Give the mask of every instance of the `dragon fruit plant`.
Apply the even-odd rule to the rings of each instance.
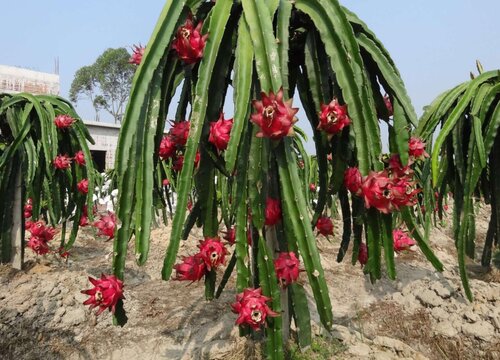
[[[429,169],[423,173],[422,181],[425,185],[425,208],[433,209],[433,193],[437,193],[437,208],[441,215],[447,206],[443,202],[445,194],[452,193],[454,204],[452,216],[455,242],[457,248],[460,273],[465,292],[470,301],[474,298],[469,286],[466,268],[465,255],[474,260],[476,238],[474,203],[482,200],[491,206],[491,215],[481,259],[481,264],[485,267],[490,267],[494,247],[499,248],[500,230],[500,171],[498,167],[500,160],[500,105],[499,101],[500,87],[499,70],[484,72],[479,61],[477,65],[480,75],[441,94],[431,103],[421,118],[415,134],[430,144],[437,127],[441,128],[433,146]],[[429,216],[426,212],[426,222],[429,223]]]
[[[151,226],[155,208],[165,203],[161,197],[164,178],[177,192],[176,208],[162,272],[164,281],[173,278],[197,283],[204,276],[207,300],[218,296],[235,268],[237,298],[232,307],[243,335],[258,330],[265,334],[267,356],[276,360],[284,357],[283,345],[288,338],[290,321],[295,323],[299,345],[305,347],[311,344],[310,314],[303,284],[307,278],[321,322],[326,329],[331,329],[333,320],[331,303],[313,229],[324,212],[328,196],[339,196],[344,221],[341,259],[352,241],[354,263],[359,260],[373,281],[382,277],[382,256],[389,278],[396,277],[392,234],[393,223],[405,221],[422,251],[439,271],[442,267],[415,226],[414,208],[418,185],[410,168],[415,160],[409,157],[409,131],[417,122],[415,113],[394,63],[380,42],[361,20],[334,0],[253,0],[231,1],[180,0],[167,2],[137,68],[120,134],[116,162],[119,195],[117,214],[119,224],[114,241],[113,274],[122,281],[129,242],[133,238],[137,263],[144,264],[148,258]],[[302,142],[304,125],[312,128],[317,157],[317,200],[311,214],[305,194],[309,192],[309,183],[302,181],[299,173],[309,162]],[[185,239],[195,224],[204,227],[198,253],[182,258],[177,257],[181,238]],[[350,195],[344,183],[344,170],[357,168],[360,193]],[[387,122],[390,150],[396,156],[392,163],[382,158],[381,121]],[[175,93],[180,94],[174,118],[167,127],[167,112]],[[126,322],[123,300],[118,300],[114,319],[119,325]],[[221,229],[229,240],[233,229],[235,246],[221,243]],[[234,113],[230,115],[224,105],[232,101]],[[296,118],[299,107],[305,110],[306,118]],[[225,271],[217,288],[217,269]],[[389,99],[393,116],[385,105]],[[234,91],[232,100],[227,96],[230,89]],[[330,228],[320,226],[329,235]]]
[[[41,224],[42,217],[52,227],[62,222],[61,241],[57,251],[62,255],[71,247],[76,238],[80,221],[86,205],[91,208],[95,172],[87,142],[94,143],[85,126],[69,102],[59,97],[43,95],[38,96],[22,93],[18,95],[0,94],[0,202],[1,256],[3,262],[9,262],[11,258],[11,235],[14,230],[12,223],[16,212],[24,211],[25,229],[32,232],[28,246],[39,254],[48,252],[48,242],[53,236],[42,236],[34,234],[32,224]],[[23,204],[18,208],[14,208],[14,199],[16,192],[14,181],[18,173],[22,174],[22,192]],[[72,221],[69,238],[65,235],[68,221]]]

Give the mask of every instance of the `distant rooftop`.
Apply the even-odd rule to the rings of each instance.
[[[88,126],[100,127],[107,128],[112,128],[119,129],[121,128],[121,124],[117,124],[108,122],[99,122],[95,121],[83,120],[84,124]]]

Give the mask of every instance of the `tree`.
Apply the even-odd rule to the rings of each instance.
[[[75,74],[69,93],[71,101],[76,102],[81,95],[85,96],[90,99],[96,112],[96,119],[99,118],[99,111],[102,109],[110,113],[114,117],[115,123],[120,122],[124,112],[124,108],[128,98],[132,80],[135,70],[135,66],[129,63],[130,55],[125,48],[120,48],[114,49],[110,48],[97,58],[94,64],[80,68]]]

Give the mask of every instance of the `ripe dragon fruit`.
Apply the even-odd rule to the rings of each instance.
[[[109,211],[108,211],[107,215],[102,215],[99,220],[94,222],[94,226],[98,228],[98,232],[97,235],[107,236],[109,240],[113,239],[116,226],[116,216],[113,212]]]
[[[227,253],[227,250],[224,245],[221,241],[219,237],[210,238],[208,237],[201,241],[200,240],[199,249],[199,253],[209,271],[216,268],[220,265],[225,263],[225,257]]]
[[[160,143],[158,154],[160,158],[160,159],[164,160],[166,159],[174,156],[176,152],[176,145],[175,143],[169,135],[163,137]]]
[[[216,122],[211,122],[210,125],[209,142],[213,144],[219,151],[223,151],[226,149],[229,142],[231,129],[233,125],[233,119],[224,120],[224,113],[221,113],[219,118]]]
[[[347,110],[347,105],[340,105],[337,99],[335,97],[328,105],[324,104],[321,105],[321,111],[319,117],[319,123],[317,129],[325,131],[328,135],[329,138],[338,133],[342,131],[343,128],[347,126],[351,123]]]
[[[67,155],[57,155],[55,159],[53,160],[53,164],[54,168],[63,170],[66,169],[70,168],[71,164],[71,158]]]
[[[394,154],[389,158],[387,167],[388,169],[389,176],[393,178],[396,177],[412,177],[414,173],[415,172],[411,169],[411,165],[414,163],[413,162],[410,157],[408,164],[409,165],[403,166],[401,162],[400,157],[398,154]]]
[[[27,246],[33,250],[37,255],[44,255],[50,252],[49,245],[48,247],[47,241],[37,236],[31,235],[28,241]]]
[[[409,237],[408,233],[404,231],[401,229],[394,229],[393,232],[393,246],[395,251],[398,252],[405,250],[409,250],[411,246],[417,245],[416,244],[416,243],[413,239]]]
[[[266,201],[265,216],[265,225],[272,226],[276,224],[281,220],[282,214],[281,209],[280,200],[267,197]]]
[[[189,134],[190,125],[190,121],[182,121],[178,122],[171,122],[172,127],[171,128],[169,132],[169,136],[171,141],[176,145],[181,147],[185,145],[187,141]]]
[[[24,218],[28,218],[32,217],[32,209],[33,211],[32,199],[30,198],[28,198],[25,205],[24,206],[23,210]]]
[[[82,209],[82,214],[79,221],[79,225],[80,227],[84,227],[89,225],[88,218],[88,214],[87,205],[84,205]]]
[[[54,122],[57,128],[61,130],[67,129],[72,126],[72,124],[76,121],[71,116],[63,114],[62,114],[55,117]]]
[[[54,238],[56,230],[52,227],[46,226],[43,221],[38,221],[34,222],[26,222],[25,225],[26,230],[30,232],[31,235],[28,241],[27,246],[33,250],[37,255],[43,255],[49,253],[50,251],[48,244],[48,242]]]
[[[298,112],[298,108],[292,108],[292,99],[283,102],[283,89],[281,88],[276,95],[271,90],[268,95],[262,91],[261,95],[261,101],[253,100],[252,103],[255,111],[251,116],[251,121],[260,127],[260,131],[255,135],[258,137],[266,137],[274,140],[278,140],[286,136],[292,136],[294,133],[293,128],[293,124],[299,120],[294,116]]]
[[[368,208],[373,207],[385,214],[389,213],[395,208],[391,202],[391,194],[390,187],[391,181],[386,171],[376,172],[372,171],[364,180],[361,188],[365,203],[365,207]]]
[[[278,258],[274,260],[274,265],[277,278],[280,285],[283,288],[297,280],[300,272],[299,267],[300,263],[294,252],[280,252]]]
[[[411,181],[405,177],[400,178],[396,178],[392,179],[392,183],[390,187],[391,204],[397,209],[404,206],[412,206],[416,204],[418,200],[416,196],[421,190],[416,188],[415,182]]]
[[[232,310],[235,313],[239,315],[236,321],[236,325],[242,325],[244,324],[249,326],[254,330],[260,330],[262,325],[266,326],[266,319],[268,316],[275,317],[280,315],[270,309],[266,302],[271,301],[271,299],[262,295],[262,291],[261,288],[254,289],[248,288],[243,293],[237,294],[235,303],[231,304]]]
[[[223,238],[231,245],[235,244],[236,238],[236,230],[234,227],[230,227],[224,234]]]
[[[78,192],[82,193],[83,194],[87,194],[88,192],[88,183],[89,183],[88,179],[82,179],[81,181],[77,183],[77,188]]]
[[[365,243],[361,242],[360,245],[358,255],[358,260],[360,263],[362,267],[368,262],[368,249]]]
[[[180,60],[187,64],[193,64],[197,62],[202,58],[208,34],[202,35],[201,32],[203,24],[201,20],[197,25],[195,29],[191,15],[190,13],[184,24],[177,31],[176,36],[172,44],[172,48],[176,51]]]
[[[82,304],[89,305],[91,309],[98,307],[97,315],[101,314],[104,310],[109,309],[114,314],[117,302],[121,299],[124,299],[123,292],[123,282],[113,275],[108,275],[102,274],[100,279],[95,279],[89,276],[89,280],[94,286],[92,289],[82,290],[81,293],[91,296]]]
[[[317,189],[315,184],[314,183],[310,183],[309,186],[309,188],[310,192],[315,193]]]
[[[420,139],[415,137],[411,137],[409,140],[409,155],[415,159],[423,160],[428,157],[429,157],[429,154],[425,151],[426,143],[425,143]]]
[[[366,208],[374,207],[382,213],[387,214],[404,206],[414,206],[417,202],[417,195],[421,190],[416,187],[416,183],[413,179],[413,175],[404,175],[399,178],[398,172],[390,172],[385,170],[378,172],[372,172],[367,176],[363,178],[361,189],[362,195],[364,199]]]
[[[199,253],[193,256],[184,257],[182,263],[174,265],[174,269],[176,270],[176,275],[174,280],[183,281],[192,281],[190,282],[198,281],[205,275],[207,268],[204,260],[201,254]]]
[[[47,242],[53,239],[55,235],[56,230],[52,227],[46,226],[44,222],[42,221],[38,221],[31,223],[29,229],[27,226],[27,230],[32,234],[30,235],[35,236]]]
[[[359,196],[360,196],[362,192],[361,188],[362,182],[362,177],[360,172],[358,168],[354,167],[350,167],[345,170],[344,177],[344,184],[349,191],[353,194]]]
[[[76,152],[74,156],[74,160],[78,165],[83,166],[86,164],[85,157],[83,151],[79,150],[81,151]]]
[[[316,225],[317,231],[318,229],[318,234],[320,234],[326,237],[327,237],[334,234],[333,229],[334,231],[334,226],[332,221],[331,218],[325,216],[321,216],[323,217],[318,218]]]
[[[142,61],[142,57],[143,57],[145,51],[145,47],[143,47],[140,45],[133,45],[132,51],[133,51],[132,55],[129,60],[128,62],[131,64],[140,65]]]
[[[182,155],[177,155],[172,164],[172,170],[174,170],[176,172],[180,172],[182,169],[184,161],[184,156]]]

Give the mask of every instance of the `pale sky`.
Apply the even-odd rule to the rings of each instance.
[[[342,4],[348,7],[369,25],[390,52],[400,71],[414,105],[419,115],[423,106],[429,104],[439,93],[469,78],[469,72],[475,69],[475,60],[480,59],[486,70],[500,68],[500,27],[497,22],[500,11],[500,0],[446,0],[432,1],[428,0],[412,1],[390,0],[342,0]],[[56,0],[36,0],[16,1],[0,0],[1,16],[0,31],[3,35],[0,54],[0,64],[24,67],[47,72],[53,72],[55,57],[60,59],[61,95],[67,98],[69,88],[76,70],[83,66],[91,64],[107,47],[129,47],[138,43],[146,44],[165,1],[153,0],[142,2],[135,0],[96,0],[78,1]],[[93,109],[82,102],[76,108],[84,119],[94,119]],[[111,118],[102,112],[101,119]]]

